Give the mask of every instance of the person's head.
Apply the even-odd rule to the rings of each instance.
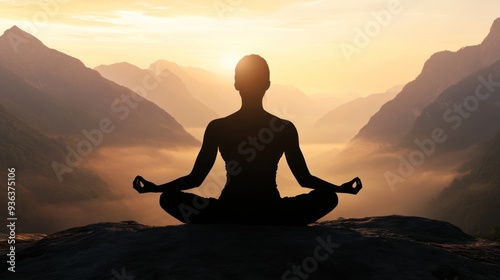
[[[269,68],[267,62],[263,58],[258,55],[253,54],[245,56],[240,60],[236,66],[235,71],[235,82],[234,87],[241,93],[246,94],[261,95],[259,96],[254,96],[254,98],[262,98],[263,96],[270,86],[270,73]]]

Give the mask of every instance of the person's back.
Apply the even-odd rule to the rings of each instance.
[[[237,199],[241,204],[241,200],[252,201],[257,197],[261,202],[280,199],[276,183],[276,174],[279,161],[285,151],[288,128],[291,123],[266,112],[250,117],[239,112],[212,122],[216,134],[220,153],[226,164],[227,182],[219,199],[224,200]]]
[[[265,111],[262,105],[263,98],[270,85],[268,64],[264,59],[256,55],[249,55],[241,59],[235,70],[235,89],[239,91],[242,101],[241,109],[229,116],[212,121],[207,127],[200,152],[190,174],[168,183],[158,186],[137,175],[132,185],[139,193],[152,192],[161,192],[160,205],[168,213],[185,223],[248,223],[271,224],[305,224],[313,222],[324,216],[337,206],[338,200],[336,193],[346,193],[357,194],[362,187],[360,179],[356,178],[339,186],[333,185],[310,174],[300,148],[297,130],[291,122],[276,117]],[[226,163],[227,181],[219,198],[205,198],[182,191],[200,186],[213,166],[218,150]],[[283,153],[294,176],[302,187],[314,189],[309,193],[293,197],[281,198],[276,185],[276,174],[279,161]]]

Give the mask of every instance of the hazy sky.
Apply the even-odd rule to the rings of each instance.
[[[0,0],[0,31],[16,25],[41,39],[46,45],[78,58],[90,67],[124,61],[132,63],[144,68],[157,59],[164,59],[188,66],[196,66],[220,73],[231,74],[235,63],[243,54],[256,53],[266,58],[271,66],[272,82],[292,84],[309,94],[358,92],[364,94],[380,92],[395,85],[413,80],[420,71],[425,61],[432,53],[442,50],[456,50],[467,45],[479,44],[486,35],[494,19],[500,16],[500,1],[496,0],[366,0],[348,1],[326,0],[285,0],[261,1],[239,0],[156,1],[48,0],[40,1],[22,0]]]

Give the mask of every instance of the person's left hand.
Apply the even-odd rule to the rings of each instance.
[[[352,180],[343,184],[338,188],[338,192],[352,194],[356,195],[361,189],[362,188],[362,184],[361,180],[357,177]]]
[[[137,175],[133,182],[133,187],[137,192],[141,194],[143,193],[154,192],[157,187],[157,185],[151,182],[146,180],[142,177]]]

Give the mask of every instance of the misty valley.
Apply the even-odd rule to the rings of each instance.
[[[201,145],[205,128],[211,120],[226,116],[239,108],[240,99],[230,72],[224,76],[199,68],[182,66],[160,58],[144,69],[126,62],[88,68],[80,60],[46,46],[35,37],[14,26],[0,36],[0,159],[4,166],[15,167],[17,178],[18,231],[49,233],[80,225],[105,221],[135,220],[146,225],[172,225],[180,223],[162,211],[154,194],[137,197],[131,181],[139,173],[160,184],[190,173]],[[293,122],[298,130],[301,146],[312,174],[338,184],[357,176],[363,179],[365,189],[356,197],[342,196],[339,206],[322,220],[395,214],[427,217],[448,221],[473,234],[487,232],[500,225],[498,216],[500,192],[500,63],[500,19],[496,19],[483,43],[465,47],[455,52],[439,51],[426,60],[419,75],[405,85],[363,97],[353,97],[328,103],[318,96],[310,95],[291,85],[271,84],[263,104],[270,113]],[[224,163],[219,155],[214,168],[201,186],[191,192],[207,197],[219,197],[226,180]],[[269,143],[281,128],[270,122],[269,129],[258,135],[250,135],[239,150],[250,158]],[[278,167],[277,184],[282,197],[305,193],[282,158]],[[0,172],[5,179],[7,172],[5,168]],[[5,187],[1,192],[3,198],[7,197]]]

